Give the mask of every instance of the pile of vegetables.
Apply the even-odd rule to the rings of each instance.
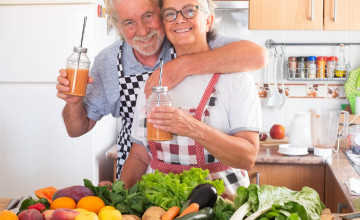
[[[193,168],[178,174],[164,174],[155,170],[155,173],[147,174],[142,177],[142,180],[129,189],[125,189],[122,181],[117,181],[112,184],[111,189],[108,189],[108,186],[95,186],[88,180],[84,179],[84,185],[92,190],[96,196],[100,197],[105,203],[105,205],[113,206],[123,214],[128,214],[140,216],[150,207],[157,206],[167,210],[174,206],[183,207],[194,187],[203,183],[209,183],[215,187],[219,196],[225,191],[224,185],[222,180],[205,180],[209,173],[209,171],[198,168]]]
[[[147,174],[142,177],[141,181],[129,189],[125,189],[122,181],[116,181],[110,186],[95,186],[88,180],[84,179],[84,185],[81,190],[82,192],[86,190],[103,200],[105,205],[114,207],[121,212],[124,216],[130,215],[142,217],[143,220],[157,219],[168,220],[174,219],[179,220],[252,220],[256,219],[265,220],[269,219],[282,220],[311,220],[320,219],[321,212],[325,207],[316,191],[308,187],[303,187],[301,191],[293,191],[285,187],[281,187],[266,185],[259,185],[251,184],[247,187],[238,187],[234,201],[224,199],[220,195],[224,192],[225,188],[222,180],[205,180],[210,171],[197,168],[193,168],[180,174],[164,174],[157,171],[151,174]],[[51,197],[46,194],[38,200],[30,199],[26,200],[21,204],[20,211],[28,209],[36,209],[40,211],[49,209]],[[49,190],[44,188],[55,196],[53,190]],[[61,194],[60,190],[56,192]]]
[[[248,188],[240,187],[237,190],[237,195],[234,201],[235,208],[237,209],[233,216],[229,220],[237,220],[244,219],[248,220],[259,219],[263,220],[270,219],[282,219],[299,220],[297,219],[305,220],[320,219],[322,211],[325,207],[316,191],[308,187],[303,187],[301,191],[293,191],[285,187],[279,187],[267,185],[258,186],[260,185],[251,184]]]

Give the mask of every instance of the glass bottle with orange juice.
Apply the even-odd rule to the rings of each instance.
[[[165,86],[154,86],[152,89],[152,94],[146,102],[147,114],[151,112],[153,108],[153,107],[160,106],[172,106],[172,101],[170,97],[167,93],[168,88]],[[147,139],[151,141],[167,141],[172,140],[173,137],[171,133],[154,128],[152,124],[147,122]]]
[[[70,91],[63,94],[65,94],[77,96],[85,96],[86,94],[86,90],[87,86],[89,69],[90,65],[90,61],[86,53],[87,53],[87,48],[78,47],[74,47],[73,52],[67,60],[66,68],[67,74],[67,78],[69,82]]]

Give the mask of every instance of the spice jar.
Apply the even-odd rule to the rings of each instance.
[[[296,72],[296,65],[297,67],[296,57],[292,56],[290,57],[288,57],[288,66],[289,74],[290,78],[295,78]]]
[[[318,56],[320,57],[317,57],[317,78],[325,78],[325,73],[326,61],[326,57],[322,56]]]
[[[308,65],[307,64],[308,72],[308,78],[316,78],[316,57],[314,56],[309,56],[308,59],[307,63]]]
[[[333,56],[329,57],[329,58],[327,62],[327,78],[334,78],[334,73],[337,61],[337,57],[336,56]]]
[[[147,114],[151,113],[152,109],[157,106],[172,106],[172,101],[170,97],[167,93],[168,89],[166,86],[156,86],[152,88],[152,94],[146,102]],[[172,140],[173,137],[171,133],[155,128],[154,128],[152,124],[147,122],[147,139],[151,141],[165,141]]]
[[[306,57],[298,57],[296,58],[297,64],[296,78],[306,78]]]

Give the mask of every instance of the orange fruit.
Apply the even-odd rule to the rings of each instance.
[[[101,208],[105,207],[105,203],[104,202],[101,198],[94,196],[87,196],[80,199],[77,204],[77,208],[82,208],[95,213],[98,214]]]
[[[16,214],[12,212],[7,210],[2,210],[4,211],[0,211],[0,220],[18,220],[18,218]]]
[[[55,199],[51,204],[50,209],[66,208],[71,209],[75,209],[76,207],[76,203],[72,198],[68,197],[62,197]]]

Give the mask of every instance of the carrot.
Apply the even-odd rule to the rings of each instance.
[[[177,218],[178,218],[190,213],[199,211],[199,204],[195,203],[193,203],[189,205]]]
[[[180,212],[180,208],[178,206],[174,206],[170,208],[161,218],[161,220],[173,220]]]

